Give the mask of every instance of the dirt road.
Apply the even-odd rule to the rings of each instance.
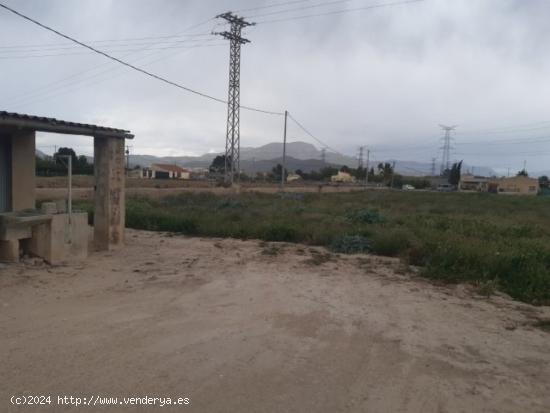
[[[536,318],[550,317],[549,308],[536,308],[496,296],[488,300],[474,295],[465,287],[437,287],[404,272],[396,261],[366,256],[337,257],[309,247],[230,240],[209,240],[167,236],[128,230],[128,247],[117,252],[96,253],[84,263],[52,267],[33,261],[0,269],[0,412],[101,411],[298,412],[550,412],[550,334],[532,326]],[[8,402],[12,394],[133,397],[155,396],[190,397],[191,405],[175,408],[133,407],[14,407]]]

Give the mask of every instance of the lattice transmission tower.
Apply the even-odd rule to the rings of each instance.
[[[322,148],[321,151],[321,159],[323,163],[326,163],[326,148]]]
[[[365,147],[364,146],[360,146],[359,148],[358,159],[358,169],[362,169],[364,165],[364,151]]]
[[[436,164],[437,158],[433,157],[432,159],[431,166],[431,176],[436,176]]]
[[[443,139],[442,137],[443,143],[443,147],[441,147],[442,151],[441,175],[443,175],[446,171],[450,169],[450,152],[452,148],[451,143],[452,138],[451,133],[458,125],[449,126],[443,125],[439,125],[445,132]]]
[[[230,25],[230,30],[228,31],[213,33],[230,40],[229,84],[228,95],[228,107],[226,137],[225,158],[225,181],[234,184],[235,174],[240,175],[240,75],[241,45],[251,42],[241,36],[242,29],[256,24],[245,21],[245,19],[230,12],[226,12],[215,17],[226,20]]]

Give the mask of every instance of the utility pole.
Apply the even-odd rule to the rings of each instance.
[[[451,132],[459,125],[448,126],[439,124],[439,126],[445,131],[445,135],[442,139],[444,143],[442,148],[443,152],[441,167],[441,175],[443,175],[445,171],[450,169],[450,160],[451,142],[452,138],[451,137]]]
[[[358,169],[364,168],[363,167],[363,160],[364,146],[360,146],[359,148],[358,161]]]
[[[66,235],[66,239],[68,243],[72,243],[72,172],[73,168],[72,159],[72,155],[59,155],[58,157],[63,164],[63,158],[67,159],[66,167],[67,165],[68,186],[67,187],[67,203],[68,221],[68,225]]]
[[[321,153],[321,158],[324,164],[325,162],[326,164],[326,148],[322,148]]]
[[[366,167],[365,180],[365,186],[366,188],[368,184],[369,168],[369,163],[370,153],[370,149],[367,149]]]
[[[390,188],[393,188],[395,172],[396,161],[393,161],[392,166],[392,172],[391,179]]]
[[[230,12],[226,12],[215,17],[226,20],[230,25],[230,30],[213,34],[220,35],[226,39],[230,40],[229,86],[228,93],[228,110],[226,136],[225,165],[225,181],[233,184],[234,180],[235,170],[240,176],[240,75],[241,45],[251,42],[241,36],[242,29],[255,24],[246,21],[242,18]]]
[[[434,158],[436,157],[432,158],[431,169],[431,176],[435,176],[436,174],[436,158]]]
[[[282,169],[281,172],[282,176],[281,177],[281,191],[284,191],[285,180],[286,156],[286,152],[287,130],[287,122],[288,112],[289,111],[285,110],[284,123],[283,145]]]
[[[126,146],[126,152],[125,150],[126,158],[126,168],[128,172],[130,169],[130,146]]]

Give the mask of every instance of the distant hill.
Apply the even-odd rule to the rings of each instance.
[[[287,156],[286,159],[286,169],[293,172],[298,169],[308,173],[312,171],[317,171],[330,165],[323,162],[322,160],[314,159],[305,160]],[[270,172],[278,164],[282,164],[282,157],[269,160],[247,160],[241,161],[241,169],[249,173],[266,172]]]
[[[352,167],[357,167],[357,159],[353,157],[342,155],[327,151],[325,164],[322,160],[322,151],[310,143],[302,142],[289,142],[286,147],[287,161],[287,170],[294,171],[299,168],[305,172],[313,170],[318,170],[326,166],[334,166],[339,167],[345,165]],[[282,162],[283,143],[271,143],[258,147],[241,147],[241,169],[251,173],[271,171],[273,167]],[[150,155],[130,155],[130,166],[150,167],[153,163],[175,164],[186,168],[208,168],[215,157],[222,153],[211,153],[198,156],[182,156],[158,157]],[[412,176],[426,176],[431,174],[431,164],[413,161],[396,160],[396,171],[401,174]],[[490,168],[477,166],[473,168],[476,175],[492,176],[496,173]],[[393,160],[371,160],[370,165],[376,167],[381,162],[393,162]],[[464,164],[463,171],[472,170],[470,166]]]
[[[52,157],[37,149],[35,151],[36,156],[40,159],[44,160],[49,159],[53,158]]]

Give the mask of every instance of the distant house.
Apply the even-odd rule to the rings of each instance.
[[[291,173],[287,175],[286,181],[289,182],[297,181],[302,179],[302,177],[300,175]]]
[[[540,189],[539,182],[537,179],[526,177],[528,176],[515,176],[515,177],[495,179],[491,180],[488,184],[488,191],[494,193],[516,195],[537,195]]]
[[[468,174],[464,174],[466,175],[462,175],[458,187],[459,191],[468,192],[487,192],[489,187],[489,179],[485,177],[476,176]]]
[[[164,164],[152,164],[150,168],[143,168],[141,178],[156,179],[190,179],[191,172],[188,170],[183,168],[176,165]]]
[[[331,176],[331,182],[350,183],[355,182],[356,178],[346,172],[339,171],[336,175]]]

